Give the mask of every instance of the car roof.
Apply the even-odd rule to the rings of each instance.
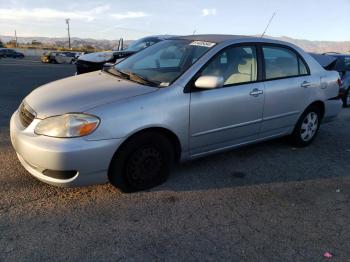
[[[350,54],[327,54],[325,55],[336,57],[350,57]]]
[[[156,38],[163,40],[173,38],[178,36],[175,35],[154,35],[150,36],[147,36],[141,39]]]
[[[206,41],[215,43],[219,43],[232,40],[246,40],[250,38],[251,39],[256,39],[256,37],[247,36],[243,35],[235,35],[215,34],[203,34],[201,35],[193,35],[174,37],[177,39],[182,39],[194,41]]]

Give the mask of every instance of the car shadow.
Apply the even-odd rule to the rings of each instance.
[[[152,190],[157,191],[167,190],[172,191],[186,191],[205,190],[273,183],[281,183],[332,178],[339,177],[350,177],[349,169],[350,165],[348,158],[350,154],[347,150],[345,145],[340,146],[335,143],[332,146],[332,141],[326,132],[321,132],[312,145],[304,148],[296,148],[292,146],[286,138],[282,138],[253,145],[198,159],[177,166],[166,183]],[[338,152],[344,152],[342,155]]]
[[[350,164],[347,159],[350,154],[346,149],[347,145],[337,143],[328,130],[324,129],[319,134],[313,144],[308,147],[302,148],[296,148],[290,145],[289,141],[285,138],[281,138],[244,147],[194,160],[177,165],[172,172],[167,182],[155,188],[148,190],[148,192],[167,191],[195,191],[237,187],[271,183],[284,183],[288,182],[323,179],[350,176],[349,172]],[[12,187],[23,187],[45,185],[29,175],[17,176],[7,183],[12,183]],[[8,132],[8,128],[0,128],[0,149],[16,155],[11,146]],[[10,163],[9,166],[18,166],[20,173],[27,173],[17,160],[16,163]],[[81,189],[61,188],[57,188],[58,192],[75,192]],[[16,186],[16,179],[22,179],[20,180]]]

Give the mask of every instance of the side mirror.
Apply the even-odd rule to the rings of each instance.
[[[222,76],[200,76],[195,82],[194,84],[196,88],[205,89],[213,89],[221,87],[224,85],[224,80]]]

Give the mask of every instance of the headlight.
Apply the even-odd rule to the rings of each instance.
[[[39,122],[34,131],[37,135],[43,135],[52,137],[63,138],[79,137],[87,135],[92,133],[98,126],[100,122],[99,118],[95,116],[84,114],[67,114],[58,116],[49,117]]]

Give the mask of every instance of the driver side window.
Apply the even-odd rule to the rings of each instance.
[[[254,46],[242,46],[240,47],[230,47],[225,49],[217,55],[211,61],[202,72],[200,76],[218,76],[223,77],[224,81],[224,86],[228,86],[236,84],[246,83],[253,82],[257,81],[257,61],[256,50]]]

